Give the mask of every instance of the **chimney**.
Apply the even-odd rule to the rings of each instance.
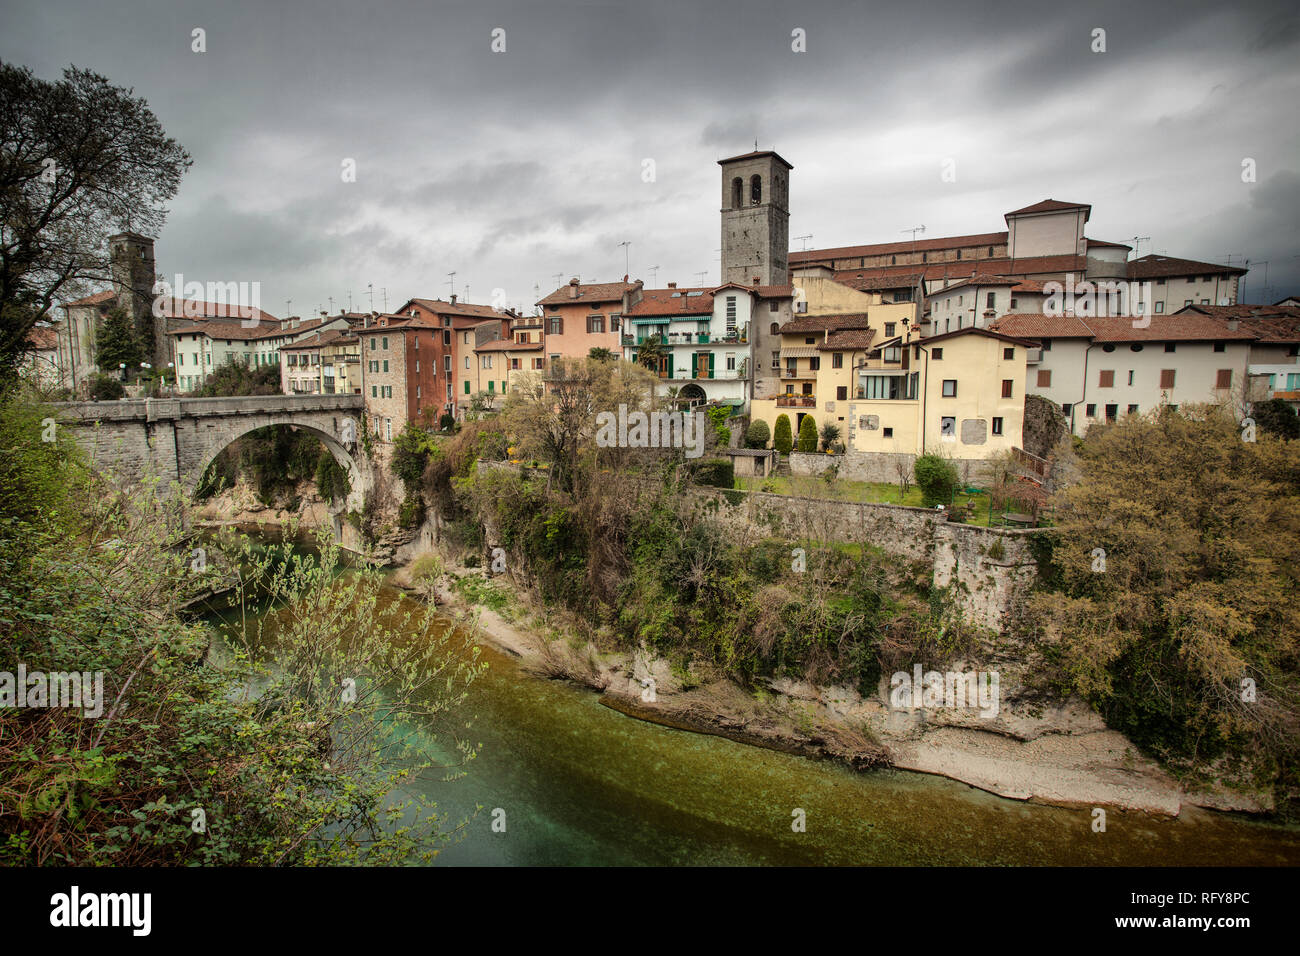
[[[622,281],[626,284],[629,280],[629,275],[625,274]]]
[[[455,305],[457,301],[457,295],[453,293],[450,297],[450,304]]]
[[[571,299],[575,299],[579,297],[579,292],[580,280],[576,277],[569,280],[569,296]]]
[[[671,289],[675,289],[678,287],[677,286],[676,282],[671,282],[667,283],[667,288]]]
[[[643,287],[643,280],[639,279],[634,282],[634,290],[641,290]]]
[[[1239,329],[1239,321],[1236,319],[1232,319],[1227,322],[1227,326],[1228,330],[1234,332]]]
[[[756,286],[760,285],[761,281],[761,276],[752,276],[752,285]]]
[[[372,315],[368,313],[364,316],[363,321],[363,328],[369,328]]]

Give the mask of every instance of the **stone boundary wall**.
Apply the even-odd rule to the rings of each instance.
[[[823,453],[792,452],[788,457],[791,475],[808,476],[820,475],[832,464],[838,465],[838,477],[851,480],[894,484],[899,481],[895,463],[902,461],[906,463],[909,474],[917,456],[910,453],[880,453],[849,451],[843,454],[831,455]],[[988,461],[981,459],[951,458],[957,469],[959,478],[964,484],[985,481],[988,477]]]
[[[689,493],[740,537],[770,537],[869,544],[911,563],[928,566],[935,586],[951,588],[955,602],[973,622],[1000,632],[1008,630],[1022,601],[1037,578],[1038,569],[1029,544],[1037,530],[990,528],[951,522],[939,511],[897,505],[827,500],[743,491],[730,491],[696,488]]]
[[[1002,633],[1009,629],[1022,602],[1037,579],[1038,567],[1029,543],[1041,530],[994,528],[948,521],[945,514],[936,510],[888,504],[840,501],[748,491],[693,487],[687,492],[700,510],[716,518],[741,542],[769,537],[871,545],[905,561],[928,568],[934,586],[951,588],[955,603],[971,621]],[[532,470],[512,463],[479,460],[478,466],[524,474]]]

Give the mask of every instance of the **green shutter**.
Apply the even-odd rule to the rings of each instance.
[[[673,376],[673,353],[669,352],[667,359],[667,377],[671,379]]]
[[[714,355],[711,351],[708,355],[708,378],[714,378]]]
[[[467,379],[464,383],[464,392],[466,395],[470,394],[471,387],[470,383]]]

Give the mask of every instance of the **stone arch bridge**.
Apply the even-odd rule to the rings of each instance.
[[[214,398],[171,398],[55,404],[61,424],[75,429],[76,440],[90,455],[96,467],[128,482],[156,475],[165,483],[176,480],[186,495],[192,495],[211,461],[236,439],[256,429],[274,425],[291,425],[314,433],[348,473],[351,485],[347,508],[360,508],[363,495],[371,486],[370,470],[356,453],[362,425],[363,397],[358,395],[273,395]]]

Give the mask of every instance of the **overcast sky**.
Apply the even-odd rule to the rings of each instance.
[[[276,315],[347,305],[368,309],[367,283],[395,309],[412,296],[446,298],[453,270],[456,292],[485,303],[501,287],[509,304],[527,307],[574,274],[589,282],[621,279],[629,240],[631,275],[659,285],[718,281],[720,158],[760,147],[775,149],[792,163],[790,236],[813,235],[809,248],[894,241],[923,224],[926,238],[1003,230],[1003,213],[1048,197],[1093,204],[1088,236],[1115,241],[1147,236],[1140,249],[1215,262],[1253,260],[1243,301],[1272,301],[1300,290],[1300,67],[1300,18],[1290,2],[857,3],[641,2],[254,2],[0,0],[0,57],[53,80],[68,63],[93,69],[142,96],[194,159],[155,250],[159,272],[204,281],[260,281],[263,308]],[[206,30],[206,53],[191,52],[193,29]],[[806,52],[791,51],[794,29],[806,30]],[[1245,158],[1256,162],[1256,183],[1241,181]],[[1095,28],[1105,29],[1105,53],[1091,52]],[[356,160],[356,182],[343,182],[343,160]],[[505,30],[505,53],[490,49],[495,28]],[[941,165],[955,160],[956,182],[942,182]],[[654,159],[654,182],[642,181],[645,159]]]

